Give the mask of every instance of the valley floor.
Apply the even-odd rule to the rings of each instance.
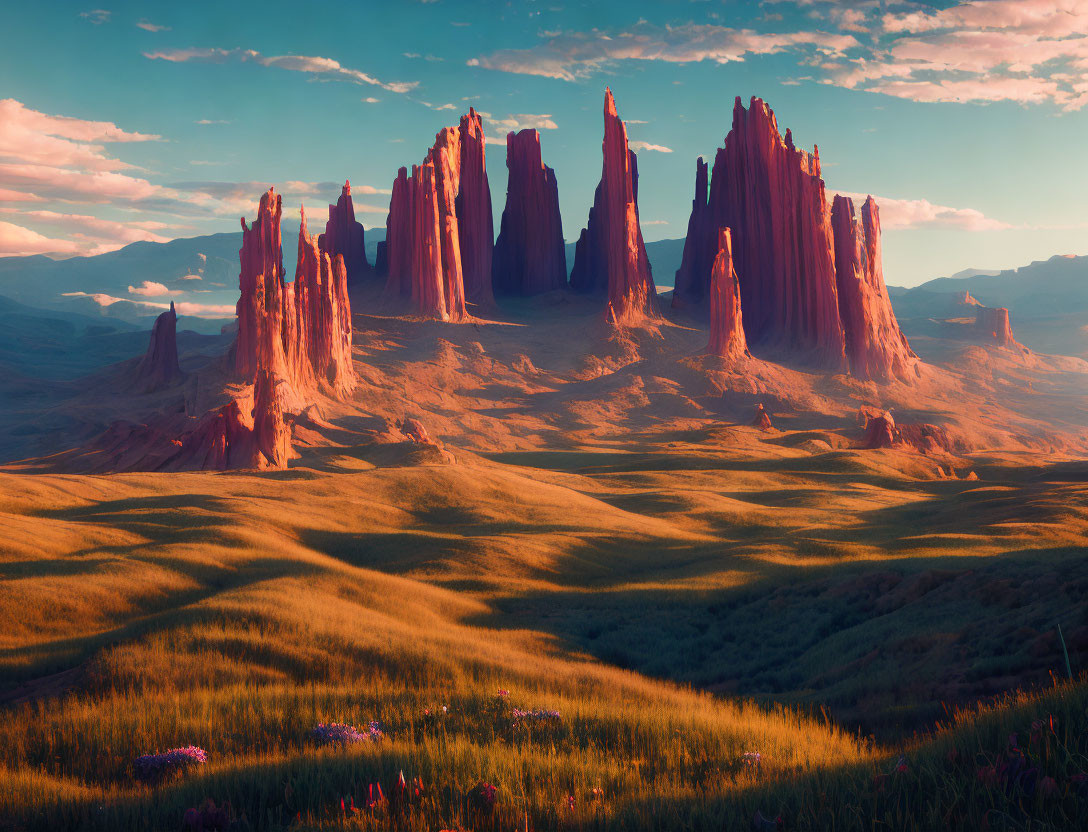
[[[1083,370],[1050,359],[996,356],[987,375],[969,373],[973,352],[925,368],[918,386],[886,389],[753,358],[744,368],[720,367],[700,353],[706,334],[697,324],[666,320],[659,330],[616,338],[575,300],[559,297],[537,326],[525,316],[453,326],[356,313],[358,393],[350,404],[321,403],[329,429],[298,431],[298,459],[280,473],[92,474],[53,471],[41,460],[0,469],[0,829],[178,829],[186,810],[210,798],[253,828],[551,829],[556,828],[745,829],[757,811],[794,829],[1071,829],[1088,821],[1088,683],[1061,680],[1088,667],[1088,465],[1083,458]],[[860,450],[855,413],[861,407],[896,407],[897,418],[944,423],[961,443],[956,451]],[[134,757],[192,744],[207,750],[208,763],[151,785],[134,778]],[[454,459],[423,458],[375,441],[384,423],[417,416]],[[343,747],[319,747],[310,731],[319,723],[375,720],[384,736]],[[765,433],[749,425],[756,402],[765,402],[777,429]],[[393,782],[401,770],[424,786],[402,795]],[[386,799],[369,808],[378,781]]]

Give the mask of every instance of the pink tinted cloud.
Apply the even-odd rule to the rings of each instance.
[[[900,230],[922,228],[951,228],[972,232],[993,231],[1013,228],[1010,224],[987,217],[982,212],[969,208],[957,208],[935,204],[923,199],[899,199],[875,196],[880,212],[881,225],[884,230]],[[857,206],[866,200],[867,194],[828,191],[829,200],[837,193],[851,198]]]
[[[73,255],[79,253],[79,244],[74,241],[49,238],[30,229],[0,220],[0,256],[24,256],[45,254],[50,255]]]
[[[137,287],[129,285],[127,291],[131,294],[148,297],[175,296],[183,294],[182,290],[171,290],[162,283],[145,280]]]
[[[203,304],[183,301],[174,301],[175,309],[179,315],[187,315],[196,317],[213,318],[232,317],[237,313],[234,305]],[[126,298],[120,298],[104,293],[90,293],[78,291],[62,293],[62,297],[81,297],[90,298],[100,306],[107,307],[119,302],[130,303],[149,311],[169,309],[171,303],[163,303],[147,301],[136,301]]]

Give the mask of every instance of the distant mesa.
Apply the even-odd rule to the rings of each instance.
[[[329,216],[325,232],[318,237],[318,246],[332,257],[339,255],[343,258],[349,287],[371,276],[373,272],[368,262],[365,249],[365,237],[363,225],[356,221],[351,193],[350,182],[346,180],[341,193],[335,205],[329,205]]]
[[[567,268],[556,177],[552,169],[543,164],[539,133],[534,128],[508,133],[506,160],[508,171],[507,195],[492,264],[493,285],[495,293],[500,295],[529,296],[564,288],[567,282]]]
[[[637,156],[629,149],[626,128],[619,118],[611,90],[606,88],[604,103],[604,128],[602,176],[596,190],[587,225],[582,231],[575,250],[575,260],[570,279],[571,288],[578,292],[606,294],[607,299],[606,315],[611,323],[623,325],[636,324],[656,316],[654,305],[656,291],[639,222]]]
[[[485,165],[485,144],[480,115],[472,108],[456,128],[448,127],[440,131],[422,164],[400,169],[392,190],[384,251],[378,251],[387,274],[386,293],[392,297],[409,299],[416,313],[443,321],[462,321],[468,317],[466,301],[486,309],[493,305],[492,281],[493,227],[490,194]]]
[[[994,308],[977,305],[974,330],[976,334],[984,343],[988,343],[1003,347],[1019,346],[1013,336],[1008,309],[1001,307]]]
[[[184,379],[185,375],[180,369],[177,346],[176,333],[177,315],[172,301],[169,310],[162,313],[157,317],[151,331],[150,341],[147,351],[136,368],[135,381],[136,388],[141,392],[150,393],[171,387]]]
[[[840,203],[837,238],[822,181],[818,147],[810,154],[795,147],[790,130],[782,138],[773,112],[761,99],[753,97],[748,110],[736,98],[732,127],[716,157],[709,183],[707,165],[701,159],[697,162],[695,191],[681,265],[675,276],[673,306],[706,315],[719,228],[730,227],[747,341],[752,348],[780,349],[807,357],[830,370],[850,370],[863,379],[910,380],[917,360],[898,327],[882,277],[879,218],[873,201],[867,200],[860,226],[855,220],[852,201]],[[837,249],[843,251],[836,269]]]

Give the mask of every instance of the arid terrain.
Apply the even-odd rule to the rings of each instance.
[[[1088,503],[1084,361],[930,337],[912,342],[924,362],[916,383],[875,385],[760,356],[729,367],[705,353],[706,325],[660,306],[657,321],[618,331],[602,322],[599,302],[559,290],[454,325],[402,314],[382,299],[378,285],[352,290],[356,392],[344,402],[322,397],[292,427],[296,457],[283,472],[95,473],[122,465],[107,441],[3,467],[2,677],[5,681],[0,810],[11,828],[175,828],[186,808],[211,797],[257,828],[384,826],[385,808],[366,810],[369,783],[421,776],[426,790],[403,815],[414,828],[737,825],[782,813],[790,829],[854,828],[859,815],[899,828],[972,828],[979,817],[1008,817],[1006,828],[1068,828],[1086,809],[1072,785],[1050,803],[988,786],[976,771],[1001,762],[1011,730],[1027,738],[1036,719],[1057,719],[1034,753],[1043,774],[1068,784],[1085,757],[1084,684],[1061,683],[1068,665],[1078,673],[1088,660]],[[221,357],[185,356],[186,380],[158,394],[126,394],[132,362],[101,371],[84,405],[109,420],[201,411],[231,390]],[[898,422],[944,425],[947,448],[864,448],[858,409],[891,410]],[[130,776],[133,756],[192,743],[209,752],[202,771],[149,790]],[[344,751],[314,749],[307,732],[318,722],[362,723],[380,721],[385,739]],[[500,789],[492,815],[462,796],[480,780]],[[405,416],[418,419],[434,441],[413,443],[395,428]],[[509,718],[509,708],[558,710],[558,719]],[[774,428],[752,425],[761,402]]]

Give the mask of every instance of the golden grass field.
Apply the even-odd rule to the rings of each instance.
[[[757,359],[730,369],[699,354],[707,334],[696,322],[667,320],[656,331],[610,334],[586,301],[559,296],[457,327],[375,312],[375,298],[355,297],[358,391],[352,403],[320,402],[327,430],[299,424],[296,459],[286,472],[91,474],[95,455],[80,451],[0,468],[0,829],[180,830],[186,808],[229,801],[237,828],[569,829],[748,829],[757,810],[786,829],[1079,829],[1088,819],[1088,696],[1083,664],[1088,657],[1088,473],[1083,362],[932,343],[918,386],[884,388]],[[964,442],[965,451],[933,457],[906,450],[859,451],[858,407],[893,407],[898,420],[939,421]],[[192,743],[208,751],[207,764],[151,785],[134,778],[134,757]],[[455,461],[381,440],[386,421],[416,415]],[[379,721],[383,740],[320,749],[308,734],[318,722],[365,723]],[[366,808],[371,782],[389,792],[399,772],[423,779],[423,795]],[[765,434],[748,425],[756,402],[765,402],[778,429]],[[491,812],[468,794],[481,781],[497,787]],[[516,719],[513,709],[557,709],[559,719]],[[1032,779],[1010,775],[1010,761],[1033,769]],[[218,369],[209,365],[199,389],[210,390]]]

